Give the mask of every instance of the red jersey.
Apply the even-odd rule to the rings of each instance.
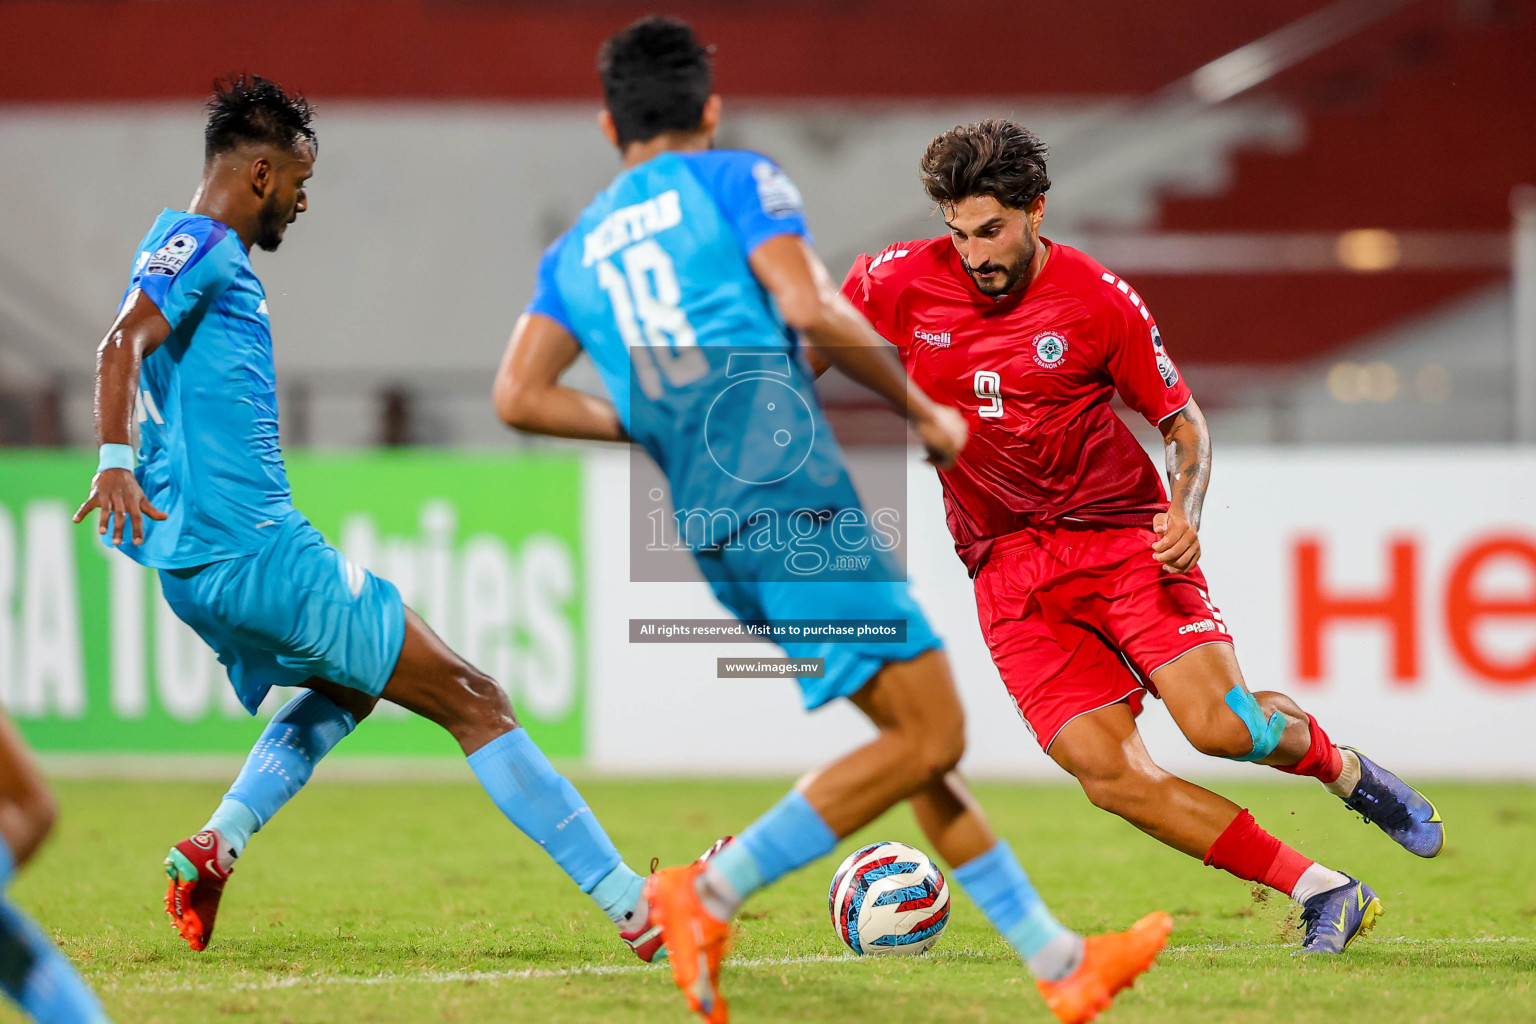
[[[973,576],[988,557],[994,539],[1057,519],[1149,528],[1152,516],[1168,508],[1161,475],[1109,404],[1113,391],[1154,425],[1184,407],[1192,397],[1164,347],[1155,322],[1141,297],[1126,283],[1078,250],[1052,242],[1044,268],[1026,290],[996,300],[978,291],[948,237],[896,244],[855,262],[842,290],[882,336],[898,347],[909,375],[934,399],[960,408],[969,422],[971,437],[954,467],[941,473],[949,527],[959,554]]]

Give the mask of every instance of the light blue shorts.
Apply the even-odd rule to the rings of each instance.
[[[404,605],[395,586],[350,563],[301,515],[294,513],[275,525],[267,545],[257,553],[188,569],[159,570],[162,591],[171,609],[217,652],[240,701],[253,714],[272,686],[296,686],[315,676],[375,696],[381,694],[399,658],[405,635]]]
[[[887,663],[911,660],[927,650],[941,648],[943,644],[912,597],[906,580],[877,579],[816,582],[773,578],[782,574],[783,555],[728,548],[696,552],[696,561],[718,600],[742,621],[823,620],[903,620],[907,624],[903,642],[829,641],[779,644],[787,656],[795,659],[824,658],[824,678],[799,678],[804,708],[812,710],[834,699],[854,695]]]

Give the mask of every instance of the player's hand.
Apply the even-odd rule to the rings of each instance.
[[[927,461],[941,469],[947,469],[953,466],[959,453],[966,444],[969,428],[962,414],[952,407],[931,402],[925,415],[913,420],[913,425],[927,453]]]
[[[167,514],[153,506],[148,500],[132,472],[125,469],[106,469],[96,474],[88,497],[72,518],[75,523],[80,523],[92,509],[98,509],[98,534],[106,535],[111,524],[114,546],[122,543],[125,520],[131,522],[131,539],[135,545],[143,543],[143,515],[160,522],[166,520]]]
[[[1155,515],[1153,522],[1153,531],[1158,538],[1151,544],[1155,560],[1163,564],[1164,571],[1182,574],[1194,567],[1198,561],[1201,553],[1197,529],[1181,512],[1171,511]]]

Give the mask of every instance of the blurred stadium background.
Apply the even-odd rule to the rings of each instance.
[[[932,135],[956,123],[1007,113],[1053,145],[1046,235],[1082,247],[1141,290],[1211,422],[1216,448],[1204,561],[1253,688],[1291,689],[1342,738],[1369,733],[1373,753],[1408,774],[1536,777],[1536,523],[1536,5],[1518,0],[1198,0],[940,5],[909,0],[784,0],[670,5],[716,47],[727,144],[772,153],[803,189],[823,257],[840,274],[858,253],[943,231],[916,182],[917,158]],[[862,727],[839,708],[803,720],[790,683],[749,687],[715,679],[714,658],[742,648],[628,643],[628,617],[716,615],[702,585],[629,583],[627,456],[523,439],[500,428],[489,403],[490,377],[543,249],[610,178],[617,163],[595,128],[597,43],[650,6],[605,0],[269,0],[0,0],[0,696],[55,767],[117,765],[116,754],[234,757],[258,731],[231,704],[216,663],[166,609],[148,576],[67,523],[91,476],[91,352],[113,314],[139,237],[162,206],[185,208],[200,167],[200,103],[214,75],[247,68],[303,90],[319,104],[320,157],[308,212],[279,253],[255,261],[270,296],[288,450],[298,506],[356,559],[390,576],[450,641],[503,680],[549,751],[599,771],[771,773],[805,769]],[[1057,777],[1013,714],[982,646],[965,574],[952,552],[932,474],[911,463],[909,567],[953,649],[972,714],[971,770],[985,775]],[[418,723],[384,717],[349,740],[352,755],[449,755],[452,746]],[[878,435],[859,391],[830,380],[825,396],[847,444]],[[1157,707],[1148,714],[1154,750],[1169,766],[1209,774],[1231,769],[1189,754]],[[663,746],[635,741],[680,706],[699,721]]]

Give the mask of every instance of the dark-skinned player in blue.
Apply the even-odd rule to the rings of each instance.
[[[228,794],[202,830],[171,848],[166,909],[193,950],[206,948],[226,879],[249,839],[308,781],[315,764],[352,731],[382,697],[427,718],[451,732],[495,805],[545,850],[617,925],[623,938],[644,961],[660,955],[659,930],[649,922],[641,878],[624,863],[588,806],[521,728],[498,683],[451,651],[403,602],[395,586],[351,563],[293,508],[278,441],[276,391],[266,295],[249,262],[252,248],[272,252],[307,205],[306,187],[318,147],[308,103],[259,77],[220,82],[208,105],[203,178],[186,212],[164,210],[140,245],[119,313],[98,351],[96,405],[101,463],[76,522],[95,510],[103,539],[157,572],[167,602],[217,653],[242,704],[253,714],[273,685],[304,688],[272,718]],[[139,450],[130,446],[137,400],[139,412]]]

